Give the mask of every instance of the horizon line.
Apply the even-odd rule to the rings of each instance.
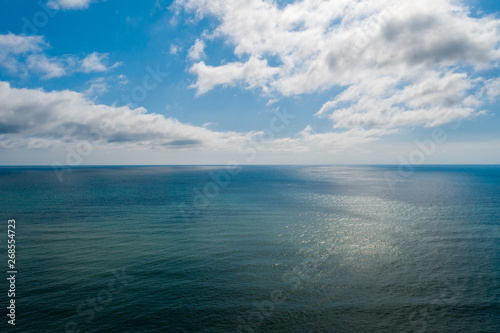
[[[247,167],[252,166],[411,166],[415,167],[434,166],[500,166],[500,164],[490,163],[448,163],[426,164],[391,164],[383,163],[363,164],[358,164],[231,164],[158,164],[89,164],[73,166],[69,165],[59,165],[55,166],[51,165],[43,164],[4,165],[0,164],[0,168],[11,167],[36,167],[59,168],[74,168],[72,169],[91,167],[178,167],[209,166],[214,167],[239,166],[243,166]]]

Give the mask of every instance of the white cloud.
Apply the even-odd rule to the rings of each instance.
[[[42,73],[42,79],[48,79],[60,77],[66,75],[65,65],[56,58],[49,58],[45,55],[41,54],[31,54],[26,59],[26,63],[28,67],[31,71]]]
[[[219,18],[220,24],[212,34],[216,37],[225,38],[234,45],[234,55],[264,59],[275,55],[280,61],[280,75],[263,81],[263,85],[287,95],[316,91],[335,85],[348,85],[363,78],[367,72],[379,75],[390,74],[404,75],[408,70],[470,64],[476,67],[487,66],[492,61],[497,61],[500,55],[497,46],[500,21],[490,17],[480,18],[470,18],[465,7],[453,6],[449,0],[424,0],[417,2],[406,2],[382,0],[370,1],[327,0],[323,1],[303,0],[288,5],[280,10],[275,2],[259,0],[240,2],[229,1],[177,0],[188,10],[196,10],[199,15],[213,15]]]
[[[427,71],[419,74],[414,78],[403,84],[396,78],[385,77],[378,80],[366,80],[352,85],[333,100],[324,104],[316,115],[323,116],[331,111],[329,118],[333,120],[336,128],[392,128],[421,125],[428,127],[438,126],[462,118],[473,117],[483,113],[476,108],[481,107],[480,93],[473,93],[474,84],[465,73],[457,73],[451,72],[443,74],[435,72]]]
[[[0,35],[0,65],[11,72],[16,72],[20,70],[21,65],[18,60],[18,58],[27,54],[40,52],[42,50],[47,47],[47,45],[42,36],[24,36],[10,33],[8,34]]]
[[[244,63],[235,62],[215,67],[213,66],[208,66],[203,62],[196,63],[191,67],[190,72],[196,74],[198,77],[198,81],[192,87],[197,89],[197,95],[200,95],[212,89],[218,85],[231,85],[238,81],[244,80],[248,85],[248,87],[253,88],[261,86],[266,90],[268,89],[263,85],[266,80],[276,74],[279,69],[269,67],[266,60],[262,60],[255,58],[253,58]]]
[[[181,47],[177,45],[172,44],[170,47],[169,53],[173,55],[177,54],[178,52],[182,50],[182,47]]]
[[[352,145],[370,142],[388,131],[382,130],[359,130],[355,129],[344,132],[317,134],[309,127],[292,138],[275,138],[274,135],[269,136],[269,128],[250,132],[216,131],[208,129],[214,123],[205,123],[200,126],[186,124],[172,118],[167,118],[162,115],[148,112],[143,108],[132,109],[127,106],[120,107],[97,104],[90,100],[90,96],[107,84],[104,80],[97,79],[91,82],[89,89],[85,94],[67,90],[48,92],[40,89],[14,88],[9,83],[0,81],[0,149],[59,149],[80,144],[88,140],[94,141],[101,136],[98,146],[115,152],[124,149],[144,150],[163,149],[187,150],[202,155],[209,151],[216,156],[221,151],[242,163],[259,161],[247,158],[253,155],[257,157],[272,156],[278,153],[295,154],[323,151],[337,152],[349,149]],[[280,122],[272,126],[282,126]]]
[[[204,51],[205,45],[204,41],[199,39],[197,39],[194,45],[189,49],[188,54],[188,58],[191,60],[196,61],[201,59],[205,57]]]
[[[94,79],[92,80],[88,83],[89,87],[89,88],[85,90],[84,94],[89,97],[92,97],[99,96],[109,91],[109,86],[107,82],[106,83],[106,79],[101,77],[101,78]]]
[[[103,72],[113,68],[117,67],[122,64],[119,62],[111,66],[107,66],[105,63],[109,55],[106,53],[102,54],[94,52],[87,56],[82,60],[80,65],[79,70],[86,73],[95,72]]]
[[[9,33],[9,34],[0,35],[0,46],[2,46],[0,50],[5,54],[9,53],[14,54],[21,54],[29,52],[34,52],[39,51],[46,47],[47,45],[42,36],[26,36]]]
[[[293,137],[277,138],[269,135],[269,128],[254,132],[241,133],[228,131],[215,131],[208,129],[209,123],[198,126],[183,123],[175,119],[148,112],[143,108],[132,109],[127,106],[119,107],[96,104],[83,94],[68,90],[48,92],[40,89],[14,88],[9,83],[0,81],[0,147],[6,164],[31,164],[36,163],[49,164],[53,161],[64,161],[71,149],[89,149],[88,142],[92,145],[90,155],[85,154],[84,164],[153,164],[218,164],[235,161],[241,164],[254,163],[362,163],[373,162],[394,163],[405,147],[392,144],[376,144],[376,139],[398,131],[394,129],[374,128],[365,130],[358,128],[328,133],[317,133],[309,126]],[[482,142],[466,145],[474,158],[475,163],[496,161],[490,152],[499,147],[497,142]],[[452,152],[448,152],[444,161],[453,161],[457,163],[470,163],[471,159],[465,159],[458,143]],[[429,158],[429,162],[444,162],[439,159]],[[448,149],[447,143],[438,149]]]
[[[118,77],[118,83],[121,85],[125,85],[129,83],[130,82],[127,77],[123,74],[120,74]]]
[[[496,100],[500,95],[500,79],[496,78],[485,81],[484,86],[482,90],[482,94],[484,94],[490,103]]]
[[[12,88],[9,83],[0,81],[0,147],[7,148],[37,148],[62,147],[73,142],[80,142],[96,136],[96,130],[102,135],[102,145],[153,148],[204,148],[221,149],[229,147],[236,147],[253,136],[252,132],[245,134],[233,132],[214,132],[203,127],[184,124],[173,118],[166,118],[160,114],[149,113],[143,108],[131,109],[127,106],[121,107],[108,106],[94,103],[83,94],[67,90],[47,92],[42,90]]]
[[[42,79],[50,79],[69,75],[77,71],[88,73],[93,72],[105,72],[122,64],[119,62],[109,66],[108,62],[109,54],[95,52],[81,59],[73,55],[66,55],[55,57],[51,57],[45,54],[45,50],[51,46],[43,40],[45,39],[41,36],[29,36],[10,34],[0,35],[0,65],[11,73],[25,75],[29,73],[35,73],[40,74]]]
[[[219,85],[232,85],[241,81],[248,89],[261,88],[264,94],[281,94],[287,96],[326,91],[334,86],[346,89],[339,95],[334,95],[321,109],[317,116],[328,115],[338,129],[373,128],[395,128],[408,125],[436,126],[460,118],[474,117],[481,113],[481,105],[485,98],[477,90],[486,83],[480,76],[483,70],[498,66],[500,58],[500,20],[492,16],[472,17],[467,6],[458,1],[446,0],[397,1],[393,0],[364,0],[360,1],[342,0],[300,0],[281,7],[274,1],[252,0],[239,2],[227,0],[177,0],[176,4],[199,17],[212,16],[218,19],[218,24],[214,30],[203,35],[222,39],[233,46],[234,55],[240,60],[219,65],[211,65],[201,61],[192,65],[190,72],[198,77],[194,86],[199,96]],[[490,84],[489,99],[496,94],[494,86]]]
[[[47,6],[53,9],[59,10],[60,9],[86,9],[93,0],[50,0],[47,2]]]

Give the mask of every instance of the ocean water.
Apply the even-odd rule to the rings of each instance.
[[[168,167],[81,167],[65,173],[60,180],[52,168],[0,167],[0,207],[3,235],[0,239],[5,277],[7,269],[7,219],[16,219],[16,327],[7,324],[8,282],[2,277],[2,331],[29,332],[288,332],[500,332],[500,166],[422,166],[411,169],[394,166],[271,166],[217,167],[172,166]]]

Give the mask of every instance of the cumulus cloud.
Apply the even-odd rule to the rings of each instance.
[[[350,130],[358,128],[395,128],[408,125],[436,126],[461,118],[474,117],[481,113],[481,104],[486,100],[477,90],[486,83],[481,76],[483,70],[498,66],[500,58],[500,20],[491,16],[473,17],[466,5],[458,1],[444,0],[399,1],[391,0],[352,1],[348,0],[300,0],[280,7],[275,1],[253,0],[239,2],[227,0],[177,0],[175,4],[199,18],[210,15],[218,20],[217,26],[204,35],[225,40],[233,47],[233,53],[240,60],[222,64],[197,62],[189,69],[198,79],[193,86],[199,96],[219,85],[243,84],[248,89],[260,88],[264,94],[291,96],[309,93],[324,92],[333,87],[345,89],[342,93],[331,97],[316,114],[333,120],[335,128]],[[496,84],[490,83],[489,98],[497,94]]]
[[[11,72],[16,72],[20,70],[21,65],[18,58],[28,54],[37,53],[41,51],[48,46],[48,45],[42,36],[23,36],[10,33],[6,34],[0,35],[0,65]]]
[[[92,0],[49,0],[46,5],[50,8],[58,10],[61,9],[87,9],[91,2],[95,2]]]
[[[227,84],[231,85],[241,80],[246,80],[250,88],[262,86],[264,82],[267,78],[276,74],[277,68],[268,67],[267,60],[260,60],[255,57],[244,63],[235,62],[220,66],[208,66],[203,62],[196,63],[191,67],[190,72],[195,74],[198,76],[198,80],[196,84],[191,87],[197,88],[197,95],[200,95],[212,89],[218,85],[223,85]],[[265,86],[262,87],[267,90]]]
[[[474,82],[468,78],[467,74],[451,72],[446,73],[430,72],[426,71],[403,83],[397,77],[387,77],[377,80],[367,80],[352,85],[333,100],[324,104],[316,116],[322,116],[329,114],[329,118],[334,121],[334,128],[392,128],[422,125],[429,127],[438,126],[462,118],[474,117],[483,113],[479,108],[482,104],[482,98],[480,92],[475,92]]]
[[[202,59],[205,55],[204,52],[205,44],[203,40],[198,39],[193,46],[189,49],[188,53],[188,57],[189,59],[194,61]]]
[[[118,62],[111,66],[106,66],[106,61],[109,55],[106,53],[102,54],[95,52],[85,57],[81,62],[79,70],[86,73],[95,72],[103,72],[113,68],[118,67],[122,63]]]
[[[109,54],[95,52],[81,59],[74,55],[67,55],[55,57],[51,57],[45,54],[45,50],[51,46],[40,36],[30,36],[10,34],[0,35],[0,66],[12,73],[20,73],[24,75],[30,73],[40,74],[42,79],[50,79],[69,75],[77,71],[88,73],[93,72],[102,72],[107,71],[121,65],[120,61],[110,66],[108,63]]]
[[[490,79],[485,81],[481,93],[486,97],[489,102],[492,102],[496,100],[500,97],[500,79],[496,78],[494,79]]]
[[[252,137],[253,133],[219,132],[211,131],[201,126],[195,126],[182,123],[175,119],[153,113],[149,113],[143,108],[132,109],[127,106],[121,107],[108,106],[94,103],[83,94],[68,90],[47,92],[43,90],[13,88],[9,83],[0,81],[0,147],[7,148],[34,148],[61,147],[69,143],[87,140],[91,137],[101,136],[102,145],[143,146],[147,148],[179,148],[192,147],[221,149],[227,147],[235,147]]]
[[[27,68],[34,72],[42,73],[41,79],[48,79],[60,77],[66,75],[65,63],[56,58],[49,58],[45,55],[41,54],[31,54],[26,59]]]
[[[132,149],[139,150],[162,149],[190,150],[200,152],[227,152],[238,158],[241,163],[255,162],[255,155],[269,156],[280,152],[290,154],[324,151],[336,152],[348,149],[357,144],[368,143],[389,131],[381,129],[364,130],[354,129],[343,132],[317,134],[309,127],[292,137],[280,138],[269,132],[269,128],[282,127],[282,123],[270,123],[269,127],[258,131],[242,132],[209,130],[210,122],[199,126],[183,123],[175,119],[149,112],[143,108],[118,107],[98,104],[89,98],[101,88],[106,89],[104,80],[97,79],[90,82],[91,86],[85,93],[70,91],[45,91],[41,89],[15,88],[8,83],[0,81],[0,148],[15,149],[57,149],[80,144],[87,141],[96,142],[104,149]],[[275,120],[293,118],[285,112],[280,114],[276,113]]]
[[[88,83],[89,87],[84,91],[84,94],[89,97],[94,97],[99,96],[109,91],[109,86],[105,78],[101,77],[101,78],[94,79],[92,80]]]

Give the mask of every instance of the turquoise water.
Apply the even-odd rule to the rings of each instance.
[[[330,167],[319,166],[187,167],[108,167],[76,168],[59,180],[52,168],[0,168],[0,209],[4,236],[0,236],[0,248],[7,249],[7,219],[16,219],[17,270],[16,285],[16,327],[7,324],[8,282],[1,283],[4,321],[0,327],[19,332],[392,332],[500,332],[500,166],[428,166],[409,171],[394,166]],[[7,253],[5,249],[3,270],[6,276]]]

